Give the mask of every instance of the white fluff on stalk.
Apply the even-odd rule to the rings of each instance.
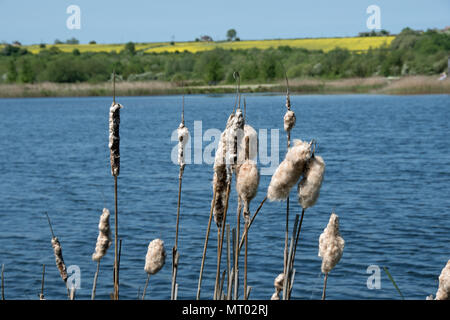
[[[289,110],[285,113],[284,118],[284,130],[287,131],[291,131],[294,126],[295,126],[296,120],[295,113],[291,110]]]
[[[279,291],[275,291],[271,297],[271,300],[280,300],[279,293]]]
[[[436,293],[436,300],[450,300],[450,261],[449,259],[445,267],[443,268],[439,277],[439,287],[437,292]]]
[[[260,176],[257,166],[255,162],[251,160],[246,160],[240,167],[238,173],[236,181],[236,187],[239,198],[244,202],[243,214],[246,222],[249,222],[249,217],[250,213],[249,208],[250,201],[256,196],[258,188]]]
[[[299,202],[304,209],[311,207],[315,204],[320,194],[320,190],[322,183],[325,171],[325,163],[322,157],[318,156],[313,156],[309,161],[306,166],[306,170],[303,177],[298,186],[298,198]]]
[[[278,167],[273,175],[268,189],[267,196],[270,201],[278,201],[285,200],[288,196],[291,189],[299,180],[303,172],[306,163],[310,158],[310,150],[311,144],[300,140],[294,140],[294,146],[289,149],[284,160],[282,162]]]
[[[281,291],[283,288],[284,280],[285,276],[284,273],[280,273],[275,279],[274,282],[274,286],[276,290],[277,291]]]
[[[164,247],[164,242],[160,239],[155,239],[149,243],[144,270],[151,275],[156,274],[163,267],[165,263],[166,253]]]
[[[322,259],[322,263],[321,268],[322,272],[326,274],[330,272],[336,265],[340,260],[342,256],[345,244],[344,239],[340,236],[339,227],[339,217],[333,212],[331,215],[327,226],[324,230],[319,239],[319,255]]]
[[[109,221],[110,215],[110,211],[106,208],[104,208],[102,213],[100,219],[98,227],[99,231],[96,244],[95,251],[92,256],[93,261],[100,261],[106,253],[112,242],[111,237],[110,223]]]
[[[182,167],[186,166],[185,165],[185,147],[189,139],[189,133],[188,129],[185,126],[183,122],[181,122],[177,130],[178,138],[178,164]]]

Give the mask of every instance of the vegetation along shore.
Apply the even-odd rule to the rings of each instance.
[[[242,92],[282,92],[285,73],[291,80],[291,93],[364,93],[405,94],[450,93],[450,79],[445,79],[450,53],[450,30],[438,30],[416,31],[406,28],[396,36],[387,35],[365,36],[342,38],[299,39],[244,41],[209,41],[153,43],[101,44],[79,44],[73,39],[64,44],[59,41],[52,45],[44,44],[23,46],[19,43],[0,45],[0,97],[94,96],[111,96],[112,72],[116,71],[117,93],[121,95],[148,95],[190,93],[225,93],[234,92],[233,70],[240,70]]]

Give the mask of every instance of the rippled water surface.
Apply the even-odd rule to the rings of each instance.
[[[341,220],[341,233],[346,242],[343,258],[330,275],[326,292],[329,299],[399,299],[399,295],[382,270],[380,290],[368,290],[368,265],[387,266],[405,297],[411,299],[424,299],[428,294],[436,292],[439,274],[450,256],[450,100],[448,95],[410,96],[331,95],[327,96],[293,96],[291,101],[298,120],[291,137],[318,141],[318,152],[326,160],[327,168],[320,198],[316,206],[306,211],[296,257],[297,272],[292,297],[296,299],[320,299],[322,286],[318,248],[318,239],[334,206]],[[96,242],[98,219],[104,205],[113,211],[113,180],[109,168],[108,127],[109,98],[42,98],[38,99],[0,99],[0,263],[5,265],[5,294],[7,299],[36,299],[40,289],[42,264],[46,264],[45,296],[49,299],[64,299],[66,291],[57,271],[50,242],[51,236],[44,212],[49,212],[55,233],[60,239],[66,264],[79,266],[81,273],[81,288],[77,293],[78,298],[89,299],[96,265],[91,259]],[[145,283],[144,261],[149,240],[163,238],[168,253],[166,265],[161,272],[151,278],[147,299],[170,299],[171,267],[171,249],[174,244],[179,167],[171,162],[171,152],[176,143],[170,139],[180,120],[181,96],[157,97],[123,97],[118,100],[125,106],[121,115],[121,173],[119,179],[119,237],[123,240],[121,262],[121,298],[135,299]],[[195,299],[200,264],[212,193],[212,164],[187,164],[184,174],[179,246],[180,254],[179,279],[179,299]],[[283,268],[285,203],[266,203],[252,226],[249,238],[248,283],[252,286],[251,299],[269,299],[273,291],[273,279]],[[196,149],[210,145],[206,130],[212,128],[223,129],[234,102],[233,95],[215,96],[198,95],[185,97],[186,123],[191,132],[191,144],[197,139]],[[250,95],[246,97],[248,122],[257,129],[267,129],[270,147],[272,129],[282,129],[285,97],[276,95]],[[211,299],[216,265],[216,226],[212,227],[201,298]],[[97,298],[108,299],[112,288],[112,268],[114,251],[112,246],[101,264],[97,292]],[[262,175],[259,191],[251,206],[252,212],[264,197],[271,175]],[[233,186],[228,221],[233,229],[236,223],[236,194]],[[280,159],[284,158],[286,141],[284,130],[279,130]],[[295,214],[301,210],[292,191],[291,198],[291,227]],[[202,121],[200,134],[194,133],[194,121]]]

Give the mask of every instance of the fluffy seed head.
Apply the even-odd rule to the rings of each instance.
[[[164,242],[160,239],[155,239],[149,243],[144,270],[149,274],[153,275],[154,274],[161,270],[165,263],[166,253],[164,247]]]
[[[280,300],[279,293],[279,291],[275,291],[272,296],[271,299],[272,300]]]
[[[110,152],[111,172],[113,176],[118,176],[120,171],[120,136],[119,132],[120,124],[120,110],[123,106],[117,103],[113,103],[110,108],[109,119],[109,146]]]
[[[250,212],[249,211],[249,205],[251,200],[256,196],[258,188],[260,175],[259,174],[257,166],[255,162],[251,160],[246,160],[240,167],[238,175],[237,174],[236,185],[237,192],[244,205],[243,213],[245,218],[248,222]]]
[[[310,144],[296,139],[292,148],[290,148],[285,158],[276,170],[271,180],[268,190],[267,196],[270,201],[278,201],[285,200],[288,196],[291,189],[297,182],[300,178],[303,172],[306,163],[310,157]]]
[[[449,259],[445,267],[443,268],[439,277],[439,287],[437,292],[436,293],[436,300],[450,300],[450,261]]]
[[[62,278],[64,282],[66,282],[68,277],[65,263],[62,254],[62,249],[59,241],[57,237],[53,237],[51,241],[52,246],[54,251],[56,265]]]
[[[284,118],[284,130],[287,131],[291,131],[294,126],[295,126],[296,120],[295,113],[291,110],[289,110],[285,113]]]
[[[345,243],[344,239],[340,236],[339,227],[339,217],[334,213],[332,213],[327,226],[324,230],[319,239],[319,255],[322,259],[322,264],[321,269],[324,274],[329,273],[336,265],[340,260],[342,256],[344,248]]]
[[[298,186],[298,198],[299,202],[304,209],[311,207],[315,204],[320,194],[320,190],[322,183],[325,171],[325,164],[323,158],[319,156],[313,156],[306,165],[306,169],[303,177]]]
[[[112,242],[111,237],[110,223],[109,219],[110,217],[110,213],[108,209],[104,208],[101,216],[100,217],[99,225],[98,226],[99,232],[95,249],[95,251],[92,256],[93,261],[100,261],[106,253]]]
[[[186,166],[185,165],[185,147],[189,139],[189,132],[187,128],[188,127],[185,127],[183,123],[180,123],[180,124],[177,130],[179,143],[178,144],[178,164],[182,167]]]
[[[285,277],[284,273],[280,273],[275,279],[274,282],[274,286],[277,292],[283,290],[283,286]]]

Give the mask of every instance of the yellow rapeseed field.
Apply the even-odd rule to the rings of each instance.
[[[289,46],[295,48],[304,48],[310,50],[322,50],[326,52],[338,47],[347,49],[351,51],[365,51],[371,48],[377,48],[385,45],[389,45],[395,37],[393,36],[385,37],[358,37],[336,38],[289,39],[271,40],[256,40],[225,42],[177,42],[172,45],[168,42],[150,43],[143,43],[135,44],[136,50],[148,53],[177,52],[189,51],[193,53],[201,51],[212,50],[216,48],[240,50],[238,49],[249,49],[253,48],[262,49],[276,48],[282,46]],[[59,44],[55,45],[46,45],[46,50],[54,46],[64,52],[72,52],[75,48],[82,52],[110,52],[114,51],[118,53],[124,49],[125,44]],[[37,45],[23,46],[33,53],[38,53],[44,49]]]

